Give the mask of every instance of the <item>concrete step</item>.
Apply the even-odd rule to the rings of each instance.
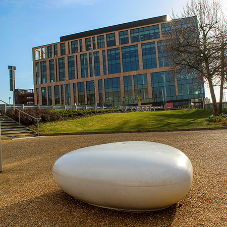
[[[11,119],[6,116],[2,115],[0,115],[1,127],[1,135],[3,136],[15,138],[29,137],[33,137],[37,136],[36,133],[29,129],[24,126],[17,124],[19,123]]]

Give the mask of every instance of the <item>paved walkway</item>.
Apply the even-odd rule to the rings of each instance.
[[[3,172],[0,175],[0,226],[116,226],[227,226],[226,188],[227,178],[226,174],[227,134],[227,130],[219,130],[211,131],[158,132],[136,133],[82,135],[63,136],[53,137],[39,137],[6,141],[2,141]],[[186,197],[174,205],[164,210],[153,212],[135,213],[112,210],[96,207],[77,200],[63,192],[54,181],[52,173],[52,167],[56,160],[64,154],[73,150],[83,147],[106,143],[121,141],[136,141],[136,140],[157,142],[167,144],[183,151],[191,160],[194,170],[194,178],[192,186]]]

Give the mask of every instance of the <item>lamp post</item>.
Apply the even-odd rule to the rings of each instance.
[[[93,48],[90,47],[90,49],[92,52],[92,72],[94,80],[94,91],[95,105],[95,112],[97,109],[96,94],[96,88],[95,77],[94,62],[94,52]]]

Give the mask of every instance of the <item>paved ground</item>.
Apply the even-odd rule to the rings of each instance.
[[[226,168],[227,154],[227,130],[220,130],[208,131],[168,132],[132,133],[114,134],[83,135],[48,137],[44,137],[6,141],[2,141],[3,171],[0,175],[0,226],[116,226],[227,226],[227,206],[226,202],[227,176]],[[192,186],[186,197],[174,205],[164,210],[153,212],[135,213],[112,210],[96,207],[77,200],[60,190],[54,181],[52,174],[52,167],[54,163],[59,157],[68,152],[82,147],[118,141],[131,141],[137,140],[158,142],[170,145],[183,151],[191,160],[194,170],[194,178]]]

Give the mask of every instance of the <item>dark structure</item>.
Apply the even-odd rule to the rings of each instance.
[[[33,105],[34,105],[34,90],[32,89],[27,90],[21,89],[15,89],[14,94],[15,92],[15,104]]]
[[[35,104],[46,105],[95,105],[96,102],[99,106],[136,105],[146,105],[161,106],[165,105],[176,108],[186,107],[190,107],[192,100],[199,101],[204,99],[204,91],[203,84],[199,83],[192,79],[193,75],[183,76],[174,71],[166,55],[162,50],[162,45],[165,38],[165,33],[169,31],[170,27],[166,16],[152,18],[88,31],[60,37],[60,42],[33,48],[33,60],[35,99]]]

